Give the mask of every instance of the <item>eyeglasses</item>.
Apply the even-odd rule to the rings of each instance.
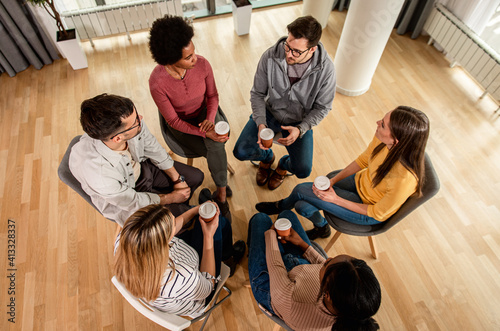
[[[287,41],[283,41],[283,47],[286,53],[291,52],[292,56],[295,57],[300,57],[301,55],[309,50],[311,49],[309,48],[305,49],[307,50],[301,51],[295,50],[289,47],[289,45],[285,42]]]
[[[110,140],[117,136],[117,135],[122,134],[129,131],[141,126],[141,121],[138,113],[136,110],[136,120],[137,121],[133,122],[138,124],[135,124],[131,127],[130,128],[123,131],[117,133],[108,139],[110,139]]]

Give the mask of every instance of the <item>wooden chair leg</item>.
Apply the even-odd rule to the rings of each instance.
[[[231,175],[234,175],[235,174],[235,170],[233,168],[228,161],[227,168],[228,170]]]
[[[369,236],[368,239],[373,258],[376,259],[377,259],[377,250],[375,245],[374,238],[371,236]]]
[[[193,166],[193,158],[187,158],[187,165],[192,166]]]
[[[168,153],[171,157],[175,154],[174,153],[172,150],[169,150]]]
[[[330,241],[325,248],[325,250],[328,254],[328,252],[333,245],[335,243],[342,233],[338,231],[336,231],[336,232]]]

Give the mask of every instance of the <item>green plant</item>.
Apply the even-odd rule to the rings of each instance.
[[[68,37],[68,33],[65,28],[63,24],[62,19],[60,15],[55,6],[54,0],[25,0],[28,2],[34,5],[38,6],[43,7],[52,18],[56,21],[56,25],[60,33],[61,37],[61,39],[65,39]]]

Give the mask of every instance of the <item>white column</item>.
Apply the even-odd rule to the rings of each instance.
[[[337,78],[337,91],[342,94],[350,96],[360,95],[366,92],[371,85],[371,81],[390,35],[403,4],[405,0],[352,0],[349,6],[346,19],[335,57],[334,61]]]
[[[303,0],[303,16],[311,15],[320,23],[323,29],[327,26],[329,16],[332,10],[334,0]]]

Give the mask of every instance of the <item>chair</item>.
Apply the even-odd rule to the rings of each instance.
[[[161,112],[158,112],[161,131],[164,139],[167,145],[171,151],[169,154],[173,153],[185,158],[187,158],[187,164],[191,167],[193,164],[193,158],[201,157],[202,156],[192,151],[188,148],[182,145],[172,134],[167,123],[166,122]],[[234,176],[235,172],[233,168],[228,161],[227,167],[228,171]],[[220,110],[221,114],[225,121],[227,121],[227,118],[224,113]]]
[[[325,217],[331,227],[337,231],[327,245],[325,249],[328,253],[329,250],[339,237],[343,233],[356,236],[368,236],[368,238],[372,254],[375,259],[377,258],[377,252],[373,237],[375,235],[383,233],[387,231],[401,221],[414,210],[431,198],[439,191],[440,183],[429,156],[425,154],[425,173],[426,179],[423,185],[421,197],[410,196],[395,214],[385,221],[379,224],[373,225],[360,225],[351,223],[343,220],[327,212],[324,212]],[[327,176],[331,178],[341,170],[329,173]]]
[[[79,136],[74,137],[70,143],[64,155],[58,168],[58,175],[62,182],[63,182],[71,188],[76,192],[83,198],[95,209],[100,213],[100,212],[97,208],[93,203],[90,196],[83,190],[81,185],[79,181],[74,177],[70,170],[69,165],[69,159],[72,147],[81,139],[81,135],[77,135]],[[108,220],[116,223],[116,221],[108,218]]]
[[[222,304],[225,300],[231,296],[232,292],[224,285],[229,276],[230,268],[222,262],[220,274],[221,279],[218,283],[213,297],[203,314],[196,318],[192,319],[161,311],[151,306],[142,300],[134,296],[117,280],[116,276],[113,275],[112,282],[125,299],[138,311],[143,315],[152,321],[163,327],[173,331],[178,330],[183,330],[198,321],[205,319],[199,331],[203,330],[208,319],[213,310]],[[228,294],[221,300],[217,302],[218,296],[223,288]]]
[[[277,316],[268,311],[267,309],[260,304],[258,304],[259,307],[262,312],[277,324],[275,326],[272,331],[278,331],[280,327],[281,327],[287,331],[293,331],[284,321]],[[321,255],[327,260],[328,256],[326,252],[319,244],[314,241],[311,241],[311,246]]]

